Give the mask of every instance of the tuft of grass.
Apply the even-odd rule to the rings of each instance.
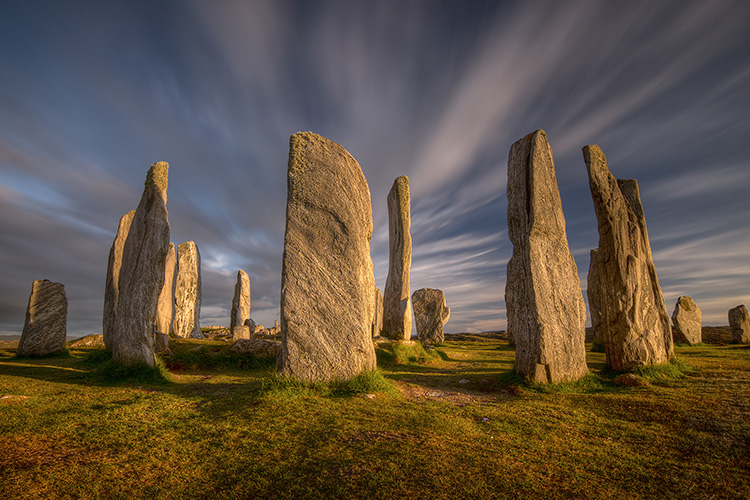
[[[378,364],[427,364],[437,362],[441,360],[440,354],[436,349],[432,349],[428,352],[424,348],[420,342],[413,342],[393,342],[379,345],[376,349],[376,353]]]
[[[675,355],[669,362],[647,366],[636,367],[633,371],[633,373],[652,383],[666,382],[672,380],[676,380],[682,378],[685,373],[691,371],[692,367]]]
[[[84,363],[94,367],[90,375],[99,381],[106,384],[125,384],[129,383],[150,384],[164,384],[172,381],[172,378],[167,368],[162,360],[157,358],[157,362],[155,368],[143,363],[125,366],[120,365],[111,359],[111,353],[103,349],[97,349],[90,352],[84,359]]]
[[[261,359],[248,354],[241,354],[230,351],[230,346],[213,347],[208,345],[196,346],[187,343],[186,345],[175,345],[171,354],[164,357],[166,365],[169,369],[178,370],[214,370],[237,369],[250,370],[274,367],[275,359]]]
[[[262,395],[275,398],[314,397],[345,397],[356,396],[371,393],[385,393],[393,395],[399,393],[392,382],[385,378],[378,369],[360,374],[347,381],[317,382],[300,381],[287,377],[283,377],[275,375],[264,381],[260,391]]]
[[[60,351],[55,352],[44,355],[20,355],[17,351],[13,357],[15,359],[49,359],[66,358],[70,358],[71,356],[67,346]]]

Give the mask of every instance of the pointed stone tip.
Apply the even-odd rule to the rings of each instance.
[[[305,143],[312,142],[331,142],[323,136],[310,131],[301,131],[295,133],[290,136],[290,147],[300,146]]]
[[[147,186],[150,184],[154,185],[158,190],[167,190],[169,164],[163,161],[159,161],[151,165],[146,177],[145,185]]]
[[[594,161],[598,160],[606,164],[606,158],[601,148],[597,145],[587,145],[582,148],[583,157],[587,165],[591,164],[593,160]]]

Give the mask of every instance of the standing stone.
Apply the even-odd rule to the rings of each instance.
[[[250,318],[251,302],[251,290],[249,276],[241,269],[237,272],[237,277],[232,304],[230,320],[230,330],[233,331],[236,326],[244,326],[246,320]]]
[[[24,326],[17,350],[18,355],[25,356],[41,356],[65,350],[66,334],[67,304],[68,306],[64,285],[47,280],[34,280],[26,312]]]
[[[608,169],[605,156],[598,146],[590,145],[583,148],[583,154],[587,167],[590,187],[598,220],[599,242],[597,261],[600,287],[599,304],[607,364],[615,370],[626,371],[640,365],[650,365],[669,361],[674,352],[669,318],[653,262],[643,209],[641,204],[637,180],[616,180]]]
[[[412,254],[412,245],[410,231],[410,202],[409,181],[406,175],[396,178],[387,198],[389,218],[389,269],[383,295],[383,335],[394,340],[410,340],[412,311],[410,292],[410,270]]]
[[[247,339],[252,338],[252,332],[250,327],[246,325],[235,325],[231,330],[232,336],[232,340]]]
[[[308,381],[346,380],[366,371],[375,370],[376,360],[371,334],[374,280],[369,244],[373,231],[369,188],[359,164],[342,146],[310,132],[291,135],[288,168],[288,188],[280,305],[282,349],[276,364],[280,375]]]
[[[200,339],[205,338],[200,330],[201,286],[201,272],[200,255],[196,245],[192,240],[179,244],[177,254],[177,275],[175,285],[175,313],[173,325],[174,336],[185,338],[190,337]]]
[[[587,293],[593,333],[593,344],[604,347],[603,326],[603,322],[602,318],[603,312],[600,301],[601,291],[599,277],[598,249],[592,249],[590,252],[590,264],[587,279]]]
[[[576,380],[587,373],[585,346],[585,308],[576,265],[568,246],[564,219],[551,150],[544,131],[538,130],[513,143],[509,152],[507,193],[508,203],[508,233],[513,246],[513,255],[508,263],[505,293],[508,328],[516,343],[516,373],[535,382],[544,383],[557,383]]]
[[[750,342],[750,320],[748,316],[748,311],[745,305],[739,305],[728,311],[728,316],[729,324],[732,334],[732,343],[745,343]]]
[[[117,313],[117,307],[119,296],[119,288],[120,284],[119,280],[122,261],[123,250],[135,213],[135,209],[122,216],[120,219],[117,232],[109,253],[108,265],[106,277],[104,300],[102,333],[105,346],[107,350],[111,351]]]
[[[122,252],[122,263],[119,275],[119,292],[114,330],[109,347],[116,362],[125,365],[144,363],[151,367],[155,366],[154,345],[155,322],[159,296],[164,282],[165,264],[169,247],[169,230],[168,213],[166,208],[169,165],[165,162],[159,162],[152,165],[147,175],[141,200],[133,216],[131,225]]]
[[[374,310],[372,324],[372,336],[376,337],[380,336],[383,329],[383,295],[381,291],[376,287],[374,290]]]
[[[445,338],[443,329],[444,325],[450,318],[450,310],[446,305],[444,291],[436,289],[424,288],[414,292],[412,295],[412,301],[418,338],[419,341],[424,344],[436,344],[444,342]]]
[[[176,264],[175,245],[170,242],[165,262],[164,281],[159,297],[155,327],[156,332],[158,332],[169,335],[172,330],[172,325],[174,318],[174,291]]]
[[[691,297],[687,296],[678,297],[672,316],[672,322],[674,326],[674,331],[680,343],[695,344],[702,342],[702,313]]]

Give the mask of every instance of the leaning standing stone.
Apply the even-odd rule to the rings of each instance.
[[[729,310],[728,315],[729,324],[732,334],[732,343],[745,343],[750,342],[750,320],[748,316],[748,311],[745,305],[738,305],[738,306]]]
[[[201,302],[201,272],[200,255],[196,244],[192,241],[179,244],[177,254],[177,275],[175,285],[175,314],[173,326],[174,336],[185,338],[190,337],[200,339],[204,338],[199,325]]]
[[[119,280],[119,291],[114,332],[109,345],[114,361],[124,365],[144,363],[155,367],[154,344],[155,321],[159,296],[163,285],[166,258],[169,247],[169,230],[168,213],[166,208],[168,177],[168,163],[159,162],[152,165],[147,175],[141,200],[135,212],[123,249]]]
[[[103,312],[103,320],[102,331],[104,344],[107,350],[112,350],[112,339],[114,334],[115,328],[120,288],[120,272],[122,265],[123,250],[135,213],[135,209],[122,216],[120,219],[117,232],[109,253],[108,265],[106,277]]]
[[[18,346],[17,353],[22,356],[41,356],[64,350],[66,338],[67,302],[64,285],[47,280],[37,280],[33,282],[26,313],[24,328]]]
[[[165,263],[164,282],[159,296],[155,328],[156,332],[158,332],[169,335],[171,333],[174,316],[174,291],[176,264],[175,246],[170,242]]]
[[[445,338],[443,328],[445,324],[450,318],[450,309],[447,307],[444,292],[437,289],[424,288],[414,292],[412,296],[412,302],[416,325],[418,340],[424,344],[436,344],[444,342]]]
[[[409,181],[407,176],[403,175],[397,178],[394,182],[387,199],[389,218],[389,268],[383,298],[383,330],[384,336],[396,340],[411,340],[411,318],[412,314],[410,299],[410,271],[412,252],[412,245],[410,231],[410,202]]]
[[[250,318],[251,302],[251,290],[249,277],[244,271],[240,269],[237,274],[237,278],[234,290],[230,320],[230,331],[234,331],[235,327],[245,325],[245,321]]]
[[[516,373],[539,383],[557,383],[576,380],[587,373],[585,346],[585,307],[575,262],[569,250],[564,220],[551,150],[544,131],[538,130],[513,144],[509,152],[507,193],[508,203],[508,233],[513,246],[513,253],[508,265],[505,292],[508,328],[516,343]]]
[[[342,146],[315,134],[307,132],[291,135],[288,168],[288,189],[280,304],[282,347],[277,363],[278,373],[300,380],[317,381],[345,380],[375,368],[376,362],[371,332],[374,280],[369,245],[372,234],[372,215],[369,189],[359,164]]]
[[[590,145],[583,148],[599,230],[598,269],[600,287],[599,302],[602,318],[601,326],[605,347],[607,364],[617,371],[626,371],[640,365],[650,365],[669,361],[674,354],[670,321],[653,262],[643,209],[636,180],[616,180],[608,169],[605,156],[598,146]]]
[[[687,296],[678,297],[672,316],[672,322],[674,326],[674,330],[679,342],[690,344],[696,344],[702,342],[702,313],[691,297]]]

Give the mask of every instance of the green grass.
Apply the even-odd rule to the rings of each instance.
[[[15,359],[10,348],[0,353],[0,498],[147,498],[151,499],[256,498],[599,498],[604,499],[691,498],[740,499],[750,490],[750,466],[747,461],[750,437],[750,349],[732,345],[677,347],[678,360],[644,375],[661,382],[638,388],[614,387],[602,353],[587,352],[590,375],[576,382],[554,386],[523,385],[513,373],[514,349],[503,339],[478,337],[473,340],[450,340],[428,352],[409,345],[379,348],[379,369],[343,383],[305,384],[274,376],[272,365],[243,365],[227,353],[228,342],[189,340],[174,342],[159,372],[167,379],[114,379],[105,350],[73,347],[68,358]]]

